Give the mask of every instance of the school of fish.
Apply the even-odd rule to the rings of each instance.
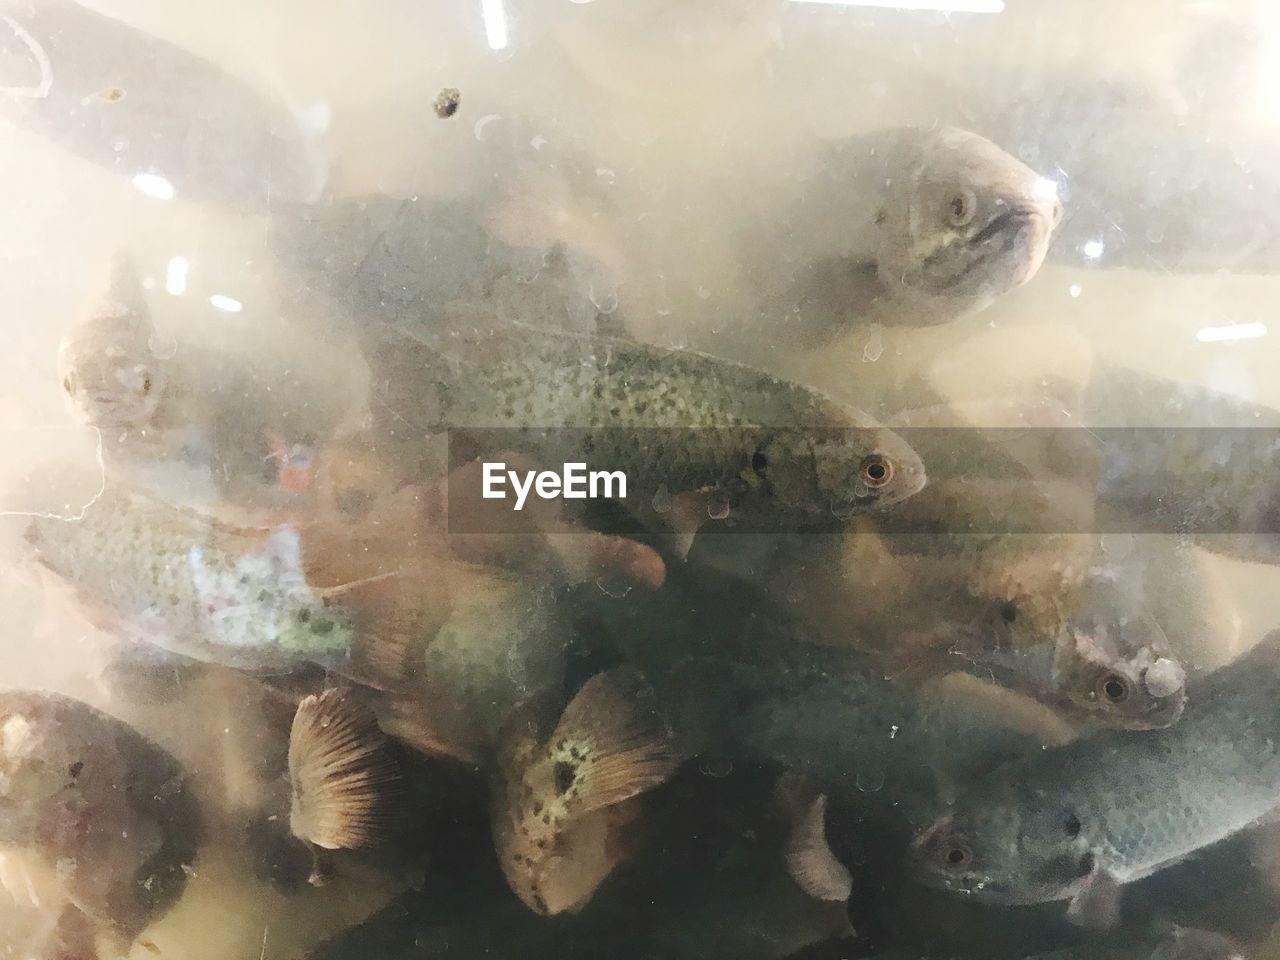
[[[311,959],[454,957],[1234,960],[1271,934],[1280,899],[1218,926],[1215,909],[1254,894],[1263,870],[1246,854],[1219,863],[1230,844],[1265,844],[1280,810],[1280,630],[1249,637],[1206,558],[1280,563],[1280,410],[1098,361],[1084,384],[1044,386],[1007,429],[917,383],[859,410],[856,364],[835,393],[742,356],[813,357],[850,332],[957,324],[1036,279],[1058,235],[1083,230],[1055,179],[976,131],[936,125],[865,132],[823,145],[795,176],[795,195],[758,200],[728,243],[748,305],[714,321],[749,346],[735,357],[649,337],[618,250],[569,217],[538,219],[546,169],[501,191],[437,197],[337,192],[316,155],[292,153],[275,134],[247,146],[245,163],[280,164],[281,197],[175,142],[155,147],[206,202],[270,210],[267,239],[284,309],[308,316],[352,371],[350,391],[317,370],[179,337],[131,248],[102,263],[99,295],[61,323],[58,352],[49,358],[69,419],[100,439],[103,487],[77,516],[24,510],[20,570],[106,642],[111,660],[98,676],[106,709],[48,690],[0,690],[0,887],[53,919],[36,956],[77,960],[163,952],[149,930],[182,907],[215,840],[232,823],[241,846],[233,864],[292,905],[323,890],[386,889],[375,909],[296,953]],[[20,21],[63,62],[80,30],[182,70],[183,50],[65,0],[50,0]],[[198,761],[169,746],[207,716],[187,706],[219,682],[248,690],[225,755]],[[111,144],[60,123],[60,97],[103,78],[86,61],[19,120],[83,159],[107,165]],[[566,191],[594,204],[590,151],[570,149],[546,165]],[[194,57],[189,83],[260,111],[245,83]],[[122,122],[161,123],[166,106],[129,90]],[[542,149],[514,124],[499,131],[514,167]],[[569,492],[573,464],[610,478],[605,494]],[[441,124],[471,101],[453,88]]]

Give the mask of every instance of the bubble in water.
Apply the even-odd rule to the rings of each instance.
[[[864,347],[863,356],[863,362],[875,362],[884,354],[884,347],[880,328],[875,325],[872,329],[868,340]]]
[[[707,512],[709,517],[713,520],[723,520],[729,517],[730,513],[730,505],[727,497],[722,494],[713,493],[708,497]]]
[[[1157,225],[1153,225],[1148,227],[1145,234],[1148,241],[1153,244],[1158,244],[1162,242],[1164,238],[1163,230]]]
[[[672,497],[666,485],[663,484],[659,486],[652,499],[652,506],[655,511],[660,514],[669,512],[672,507]]]
[[[414,946],[427,954],[439,954],[447,952],[450,946],[446,931],[432,929],[414,938]]]
[[[1114,559],[1123,559],[1132,553],[1134,546],[1134,540],[1132,534],[1121,533],[1119,534],[1104,534],[1100,539],[1100,548],[1107,557]]]
[[[170,335],[155,332],[148,338],[148,349],[155,358],[168,360],[178,353],[178,345],[176,339]]]
[[[732,761],[726,758],[709,757],[702,759],[699,763],[699,773],[718,779],[722,779],[730,775],[734,768]]]
[[[549,142],[546,137],[540,133],[531,138],[530,145],[535,151],[539,150]]]
[[[475,123],[473,130],[475,138],[480,141],[484,141],[486,136],[485,129],[490,123],[502,119],[501,115],[495,113],[480,117]]]
[[[626,597],[632,591],[632,585],[620,574],[615,574],[596,579],[595,584],[600,591],[611,598],[618,599]]]
[[[604,167],[597,167],[595,173],[598,179],[605,184],[611,185],[616,182],[616,174],[612,169]]]
[[[710,298],[711,292],[706,286],[699,285],[696,290],[696,294],[699,299],[705,300]]]
[[[858,790],[864,793],[873,793],[878,791],[884,786],[885,774],[883,769],[877,766],[869,766],[866,768],[858,770],[855,781]]]

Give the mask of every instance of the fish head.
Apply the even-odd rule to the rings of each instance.
[[[877,267],[880,280],[893,291],[963,301],[968,309],[981,309],[997,297],[1031,279],[1041,266],[1053,232],[1063,217],[1055,185],[988,140],[970,132],[944,127],[927,141],[909,172],[891,182],[884,208],[878,213]]]
[[[902,437],[882,427],[869,430],[818,432],[811,439],[819,506],[842,518],[895,504],[918,493],[926,484],[925,467],[920,457]]]
[[[0,695],[0,842],[22,843],[32,839],[44,816],[59,808],[59,800],[78,776],[83,765],[66,762],[90,747],[82,737],[83,723],[77,724],[75,714],[59,708],[58,699],[21,691],[7,691]]]
[[[166,387],[164,365],[150,347],[156,335],[136,277],[127,261],[116,262],[109,290],[63,337],[58,351],[58,375],[70,413],[83,423],[100,428],[140,427],[152,418]]]
[[[1008,905],[1035,903],[1069,898],[1081,888],[1094,869],[1094,857],[1088,846],[1088,831],[1079,814],[1058,797],[1032,797],[1010,782],[1003,782],[963,800],[915,838],[909,851],[909,871],[920,883],[983,902]]]
[[[1061,649],[1055,659],[1055,685],[1074,707],[1111,727],[1140,730],[1159,729],[1173,725],[1180,719],[1186,704],[1186,670],[1176,659],[1159,653],[1150,646],[1144,646],[1131,656],[1123,657],[1103,652],[1090,636],[1072,630],[1074,653],[1063,657]]]

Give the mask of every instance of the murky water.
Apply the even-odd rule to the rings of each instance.
[[[0,563],[7,642],[0,645],[0,687],[56,692],[105,712],[0,697],[0,940],[4,957],[27,958],[791,957],[1272,956],[1280,907],[1274,812],[1280,806],[1275,479],[1280,252],[1280,13],[1268,3],[780,0],[216,4],[16,0],[0,4],[0,333]],[[521,511],[483,495],[494,462],[504,483],[576,460],[627,475],[628,494],[558,500],[536,485]]]

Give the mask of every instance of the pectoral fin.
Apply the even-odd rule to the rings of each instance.
[[[1070,903],[1067,914],[1069,920],[1076,925],[1089,929],[1102,930],[1111,929],[1118,925],[1120,920],[1121,884],[1106,868],[1096,863],[1083,886]]]
[[[800,889],[815,899],[831,902],[847,902],[852,890],[852,880],[848,869],[836,858],[827,841],[825,828],[826,794],[818,794],[795,822],[786,846],[785,856],[788,872]]]

